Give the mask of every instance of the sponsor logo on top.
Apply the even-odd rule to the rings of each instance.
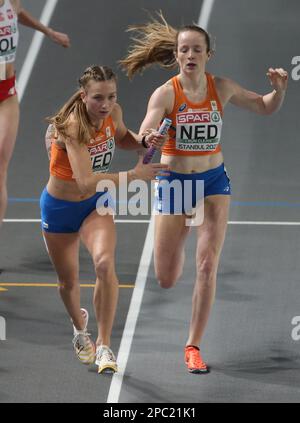
[[[191,123],[189,124],[198,123],[207,123],[211,122],[211,116],[210,112],[189,112],[185,113],[179,114],[177,116],[177,124],[184,124]]]
[[[211,101],[211,106],[213,111],[217,111],[218,110],[218,106],[216,101],[214,100]]]
[[[7,9],[7,13],[8,19],[12,20],[14,17],[14,15],[12,9]]]
[[[7,36],[12,34],[12,28],[9,24],[9,26],[5,26],[0,28],[0,36]]]

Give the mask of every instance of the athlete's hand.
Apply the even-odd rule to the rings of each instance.
[[[168,171],[169,169],[168,165],[157,163],[155,163],[143,164],[143,157],[140,157],[138,162],[134,169],[133,169],[128,172],[129,178],[129,180],[134,180],[139,179],[147,181],[154,180],[156,176],[163,175],[169,175]]]
[[[287,87],[288,79],[288,74],[285,70],[281,68],[277,68],[273,69],[274,68],[269,68],[267,74],[269,78],[271,84],[276,91],[280,93],[286,91]]]
[[[165,142],[167,142],[169,138],[169,134],[161,135],[157,130],[153,129],[148,129],[146,132],[147,134],[145,138],[145,142],[147,143],[149,147],[153,147],[159,150],[164,146]]]
[[[66,48],[70,47],[70,40],[68,35],[66,34],[55,31],[53,29],[49,28],[48,35],[51,40],[62,46]]]

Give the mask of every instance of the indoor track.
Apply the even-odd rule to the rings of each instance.
[[[127,52],[129,37],[124,31],[128,24],[147,20],[146,11],[162,10],[168,21],[175,26],[198,20],[204,2],[168,0],[112,0],[108,2],[59,0],[49,25],[70,35],[72,46],[67,51],[44,39],[21,100],[21,119],[18,138],[9,173],[9,206],[0,237],[0,315],[6,319],[6,340],[0,341],[0,402],[94,402],[150,403],[251,402],[300,402],[299,341],[293,335],[292,318],[300,315],[299,260],[300,219],[299,182],[299,99],[300,81],[290,80],[285,104],[279,113],[270,117],[259,116],[227,106],[223,131],[223,151],[233,190],[230,222],[220,265],[216,300],[201,347],[204,358],[212,369],[208,375],[190,375],[185,369],[183,350],[187,337],[195,272],[195,234],[187,240],[185,271],[174,290],[162,290],[156,282],[151,257],[153,246],[151,216],[116,216],[118,238],[116,265],[121,287],[117,314],[113,332],[112,349],[119,354],[120,373],[114,376],[98,375],[96,366],[86,367],[78,362],[72,350],[72,328],[55,287],[56,279],[44,246],[39,223],[39,196],[48,179],[48,160],[44,145],[45,121],[77,88],[77,78],[88,65],[97,63],[111,66],[117,70],[119,82],[118,95],[127,126],[137,132],[146,110],[147,99],[154,89],[172,74],[153,68],[129,82],[115,63]],[[298,0],[289,0],[289,8],[283,0],[252,0],[247,7],[237,0],[215,0],[207,28],[216,39],[217,51],[208,68],[210,72],[231,78],[248,88],[261,93],[271,91],[265,74],[269,66],[283,67],[291,74],[293,56],[299,56],[296,43],[300,36],[299,20],[300,6]],[[82,305],[91,312],[90,331],[95,336],[96,326],[92,311],[92,288],[94,281],[92,262],[87,253],[81,250]],[[111,170],[124,170],[134,167],[136,154],[118,150]],[[17,69],[20,74],[34,33],[21,27],[23,36],[18,55]],[[23,4],[33,15],[40,17],[45,1],[23,0]]]

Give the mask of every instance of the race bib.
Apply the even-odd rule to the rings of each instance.
[[[18,29],[16,22],[3,22],[4,18],[1,22],[1,13],[0,16],[0,57],[7,63],[12,63],[15,59],[16,52],[18,41],[19,34]]]
[[[106,140],[95,145],[87,146],[90,154],[92,164],[92,168],[93,172],[98,173],[108,172],[114,153],[115,147],[115,143],[114,136]]]
[[[190,111],[188,112],[176,114],[176,149],[183,151],[195,151],[211,152],[215,151],[220,142],[222,125],[222,119],[219,111]]]

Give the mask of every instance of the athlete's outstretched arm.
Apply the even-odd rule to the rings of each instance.
[[[77,140],[78,130],[78,124],[75,122],[69,124],[67,131],[67,138],[58,133],[57,143],[58,142],[63,145],[67,152],[69,161],[72,169],[73,174],[79,189],[84,195],[92,192],[96,192],[98,182],[110,180],[117,186],[120,180],[120,173],[93,173],[91,159],[88,150],[84,144],[80,144]],[[129,182],[136,179],[141,179],[146,181],[150,180],[154,180],[157,175],[164,174],[164,172],[168,170],[168,166],[156,163],[144,164],[140,160],[134,168],[127,171],[126,170],[128,183]]]
[[[126,127],[123,120],[123,113],[121,108],[119,104],[115,104],[112,114],[112,118],[114,122],[116,127],[115,140],[117,146],[122,149],[133,150],[140,150],[143,148],[141,143],[142,137],[135,134]]]
[[[18,21],[23,25],[39,31],[48,36],[51,40],[64,47],[70,47],[70,41],[68,35],[60,32],[58,32],[49,27],[47,27],[40,22],[36,19],[28,12],[22,7],[20,1],[18,1],[17,4]]]
[[[286,71],[281,68],[275,69],[269,68],[267,75],[273,88],[273,91],[265,95],[261,95],[255,92],[247,90],[235,82],[229,79],[216,78],[217,87],[224,106],[228,101],[237,106],[257,113],[263,115],[269,115],[279,110],[282,105],[285,95],[287,87],[288,75]]]

